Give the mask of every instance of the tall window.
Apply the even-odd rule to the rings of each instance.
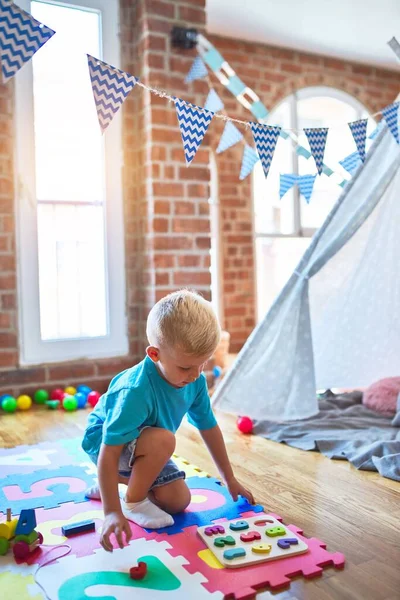
[[[103,137],[100,132],[89,76],[86,52],[115,65],[119,65],[118,0],[49,1],[23,0],[19,5],[57,32],[53,37],[16,76],[17,176],[18,190],[21,336],[21,363],[28,364],[127,353],[125,306],[121,173],[121,122],[118,114]]]
[[[290,140],[279,139],[267,180],[265,179],[261,164],[257,162],[253,177],[254,219],[256,258],[257,304],[258,318],[262,318],[289,277],[309,244],[311,236],[322,224],[343,189],[337,184],[343,179],[350,179],[349,174],[339,165],[339,161],[356,150],[353,138],[347,123],[368,116],[366,109],[354,98],[338,90],[320,87],[303,89],[288,97],[270,113],[268,123],[299,131],[306,127],[329,127],[324,161],[336,174],[330,177],[324,175],[316,177],[312,198],[308,205],[296,186],[279,200],[279,175],[284,173],[307,174],[316,174],[314,158],[307,159],[295,152]],[[299,137],[299,143],[309,149],[306,137],[303,132]],[[370,119],[368,134],[375,126]]]

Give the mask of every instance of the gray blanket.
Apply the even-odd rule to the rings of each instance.
[[[265,420],[255,422],[254,433],[275,441],[284,443],[303,450],[317,450],[330,458],[350,461],[357,469],[377,471],[383,476],[400,482],[400,395],[398,405],[398,412],[395,418],[378,413],[367,408],[362,404],[362,392],[354,392],[350,394],[335,395],[328,390],[319,400],[319,413],[314,417],[299,421],[282,422],[278,423]]]

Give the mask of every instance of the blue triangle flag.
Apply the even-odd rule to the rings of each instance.
[[[218,147],[216,151],[218,155],[219,154],[225,151],[243,139],[243,135],[235,125],[231,121],[227,121],[219,143]]]
[[[280,195],[280,199],[294,186],[297,181],[297,175],[293,174],[280,174],[280,189],[279,193]]]
[[[113,67],[88,54],[87,56],[92,88],[100,126],[103,134],[106,129],[125,100],[128,95],[136,84],[137,80],[134,76]]]
[[[362,162],[359,154],[357,150],[356,152],[353,153],[344,158],[343,160],[339,161],[339,164],[347,171],[352,175],[356,170]]]
[[[297,181],[300,192],[304,197],[307,203],[309,203],[311,198],[316,177],[316,175],[312,175],[306,174],[308,175],[304,175],[298,176]]]
[[[264,170],[265,177],[267,177],[281,129],[280,127],[274,127],[255,122],[250,123],[256,147]]]
[[[396,102],[388,106],[387,106],[381,111],[390,131],[398,144],[400,144],[398,125],[398,119],[399,113],[398,113],[400,102]]]
[[[182,139],[185,155],[186,163],[190,164],[194,157],[202,141],[210,123],[214,115],[214,113],[192,104],[186,102],[176,97],[175,101],[176,111]]]
[[[323,167],[323,161],[326,142],[328,132],[328,128],[305,128],[304,131],[307,137],[310,147],[311,152],[315,161],[317,169],[319,175],[321,175]]]
[[[361,160],[363,163],[365,160],[365,155],[366,135],[368,119],[363,119],[357,121],[348,123],[350,129],[357,147],[358,152]]]
[[[215,113],[223,109],[224,105],[221,99],[215,90],[213,88],[209,91],[204,108]]]
[[[259,161],[259,157],[257,153],[253,148],[246,144],[245,144],[239,178],[241,180],[245,179],[252,171],[255,165]]]
[[[23,65],[30,60],[33,56],[56,32],[44,25],[35,19],[30,14],[11,2],[0,1],[0,50],[2,77],[4,83],[14,76]]]
[[[204,78],[209,73],[206,66],[202,59],[198,56],[194,60],[190,69],[187,75],[184,82],[189,83],[196,80]]]

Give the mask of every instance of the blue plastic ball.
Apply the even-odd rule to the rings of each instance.
[[[0,397],[0,408],[2,404],[5,399],[11,397],[11,395],[9,394],[5,394],[1,396]]]
[[[87,403],[87,397],[84,393],[80,392],[75,393],[75,397],[77,401],[77,408],[80,409],[85,408],[85,407]]]
[[[92,390],[89,386],[80,384],[82,385],[80,385],[77,386],[77,392],[84,394],[85,396],[86,397]]]
[[[213,374],[217,379],[222,374],[222,370],[220,366],[214,366],[213,370]]]

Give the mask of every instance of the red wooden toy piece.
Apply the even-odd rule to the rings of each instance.
[[[140,580],[144,578],[146,576],[147,572],[147,564],[144,562],[140,561],[137,566],[131,568],[130,571],[130,577],[135,580]]]

